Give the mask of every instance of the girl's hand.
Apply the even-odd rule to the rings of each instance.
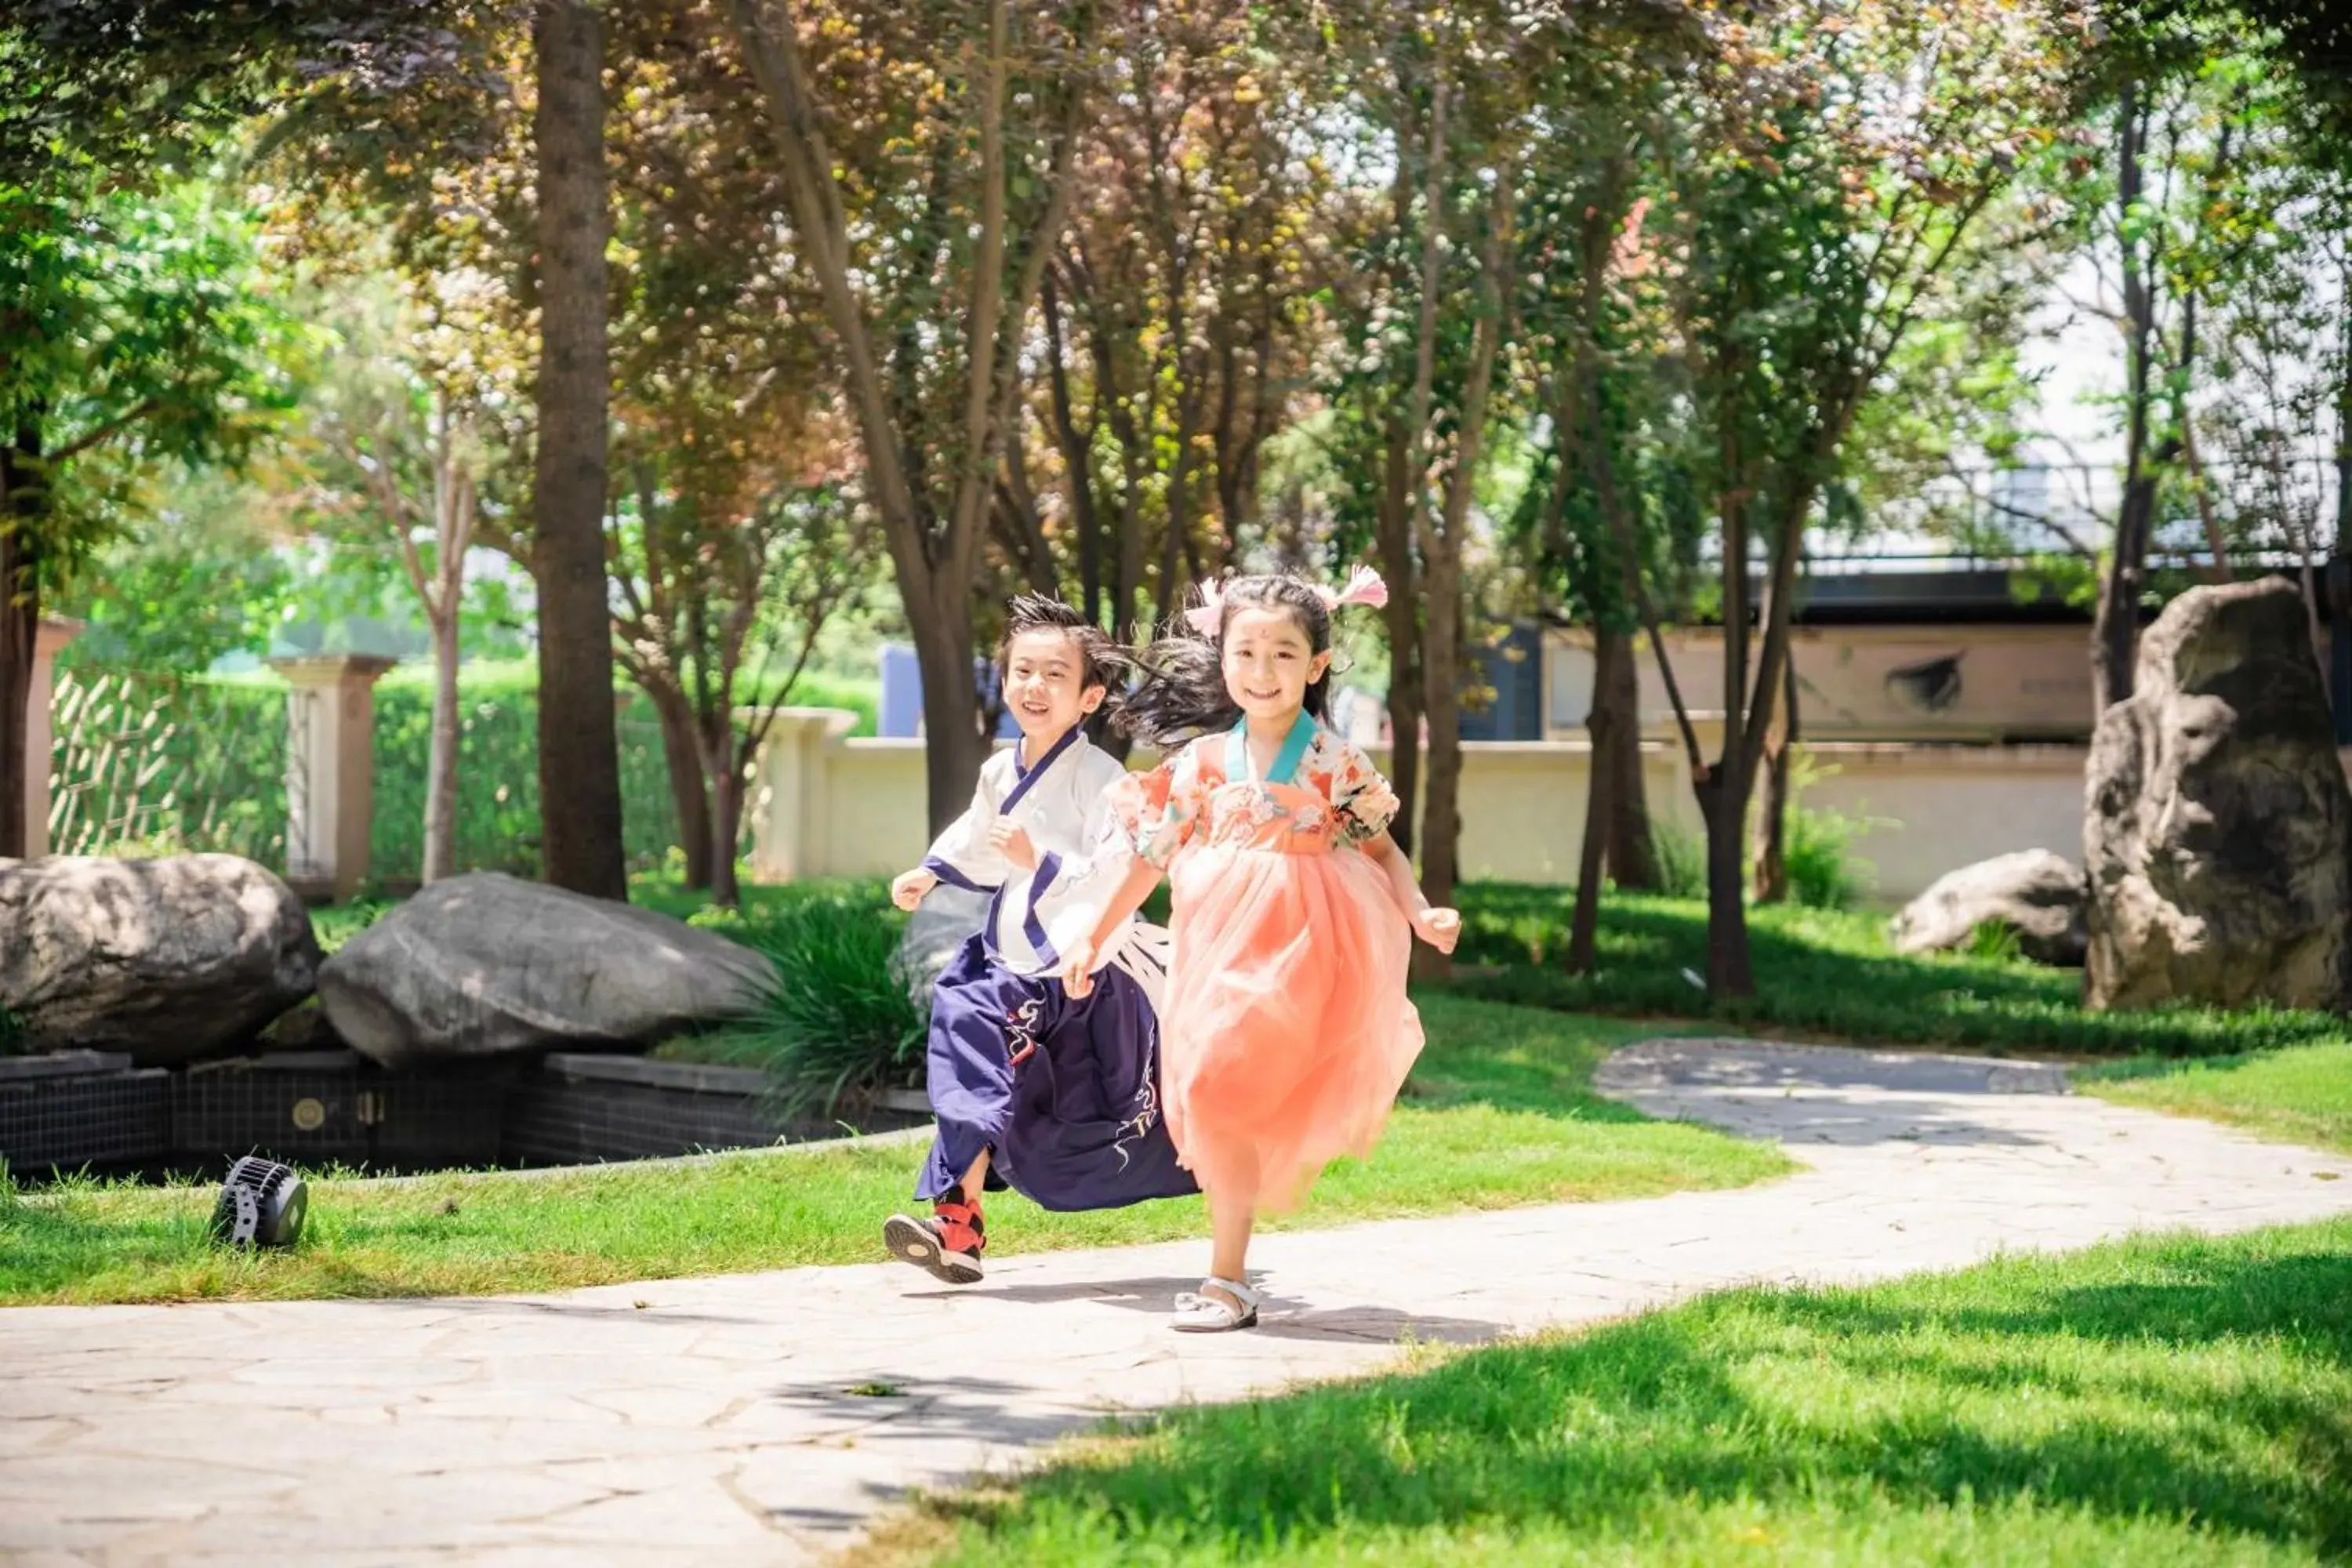
[[[1007,819],[1000,818],[992,825],[989,834],[989,842],[992,847],[1005,857],[1012,864],[1024,869],[1035,869],[1039,858],[1033,842],[1024,828]]]
[[[1458,910],[1451,908],[1425,907],[1416,912],[1412,922],[1415,934],[1440,952],[1451,954],[1459,940],[1461,920]]]
[[[1093,988],[1093,970],[1097,949],[1092,941],[1083,941],[1064,958],[1059,975],[1066,994],[1073,1000],[1081,1000],[1087,996]]]
[[[911,912],[918,907],[928,893],[938,885],[938,878],[927,869],[919,868],[901,874],[892,882],[890,890],[893,902],[899,910]]]

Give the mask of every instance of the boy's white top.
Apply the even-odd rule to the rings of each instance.
[[[982,766],[971,806],[934,842],[922,866],[947,884],[992,894],[989,933],[994,956],[1016,974],[1039,975],[1058,970],[1062,955],[1082,942],[1130,866],[1133,856],[1113,822],[1108,792],[1128,772],[1119,761],[1093,745],[1075,728],[1031,767],[1022,767],[1019,747],[995,751]],[[1133,920],[1095,961],[1097,971],[1114,961],[1138,980],[1156,1005],[1168,956],[1168,933]],[[1034,868],[1020,868],[989,844],[990,829],[1002,817],[1024,828],[1038,855]]]

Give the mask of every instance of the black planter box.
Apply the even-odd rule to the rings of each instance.
[[[763,1075],[754,1069],[660,1061],[631,1056],[572,1054],[386,1073],[348,1049],[289,1051],[169,1069],[133,1069],[126,1057],[81,1052],[0,1059],[0,1158],[19,1180],[86,1168],[99,1173],[218,1172],[238,1155],[254,1154],[310,1169],[341,1164],[376,1172],[579,1163],[660,1157],[841,1135],[847,1129],[833,1119],[783,1119]],[[897,1095],[845,1119],[863,1131],[910,1126],[929,1119],[922,1108]]]

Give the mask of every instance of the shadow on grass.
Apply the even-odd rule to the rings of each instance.
[[[1460,982],[1461,994],[1571,1011],[1691,1016],[1867,1042],[1969,1047],[1980,1049],[2201,1057],[2347,1038],[2347,1020],[2329,1013],[2274,1008],[2224,1009],[2184,1006],[2143,1012],[2095,1014],[2082,1009],[2080,973],[1971,955],[1900,956],[1887,946],[1881,916],[1778,906],[1751,909],[1748,926],[1758,995],[1709,1007],[1685,972],[1705,973],[1707,918],[1703,901],[1612,893],[1603,900],[1595,973],[1577,977],[1561,969],[1573,889],[1483,882],[1461,889],[1466,929],[1459,955],[1467,963],[1504,966],[1499,975]]]
[[[1051,1468],[1013,1493],[966,1503],[962,1561],[1073,1542],[1168,1560],[1276,1561],[1314,1545],[1473,1526],[1576,1541],[1649,1539],[1663,1518],[1718,1504],[1901,1513],[1937,1505],[2011,1503],[2124,1524],[2148,1518],[2250,1534],[2335,1554],[2352,1547],[2352,1223],[2286,1233],[2290,1244],[2179,1242],[2106,1248],[2084,1259],[2005,1263],[1958,1276],[1852,1293],[1737,1292],[1573,1339],[1472,1351],[1430,1371],[1158,1420],[1154,1438]]]

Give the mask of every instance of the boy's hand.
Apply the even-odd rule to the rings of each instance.
[[[1092,973],[1097,949],[1092,941],[1083,941],[1065,957],[1059,975],[1066,994],[1074,1000],[1085,999],[1093,988]]]
[[[938,885],[938,878],[927,869],[919,868],[900,874],[891,884],[891,900],[899,910],[911,912],[916,910],[927,894]]]
[[[1427,907],[1417,912],[1412,922],[1415,933],[1424,942],[1441,952],[1450,954],[1456,945],[1460,932],[1460,914],[1453,908]]]
[[[1005,818],[999,818],[991,826],[989,836],[990,846],[1018,868],[1034,870],[1039,858],[1034,844],[1024,828]]]

